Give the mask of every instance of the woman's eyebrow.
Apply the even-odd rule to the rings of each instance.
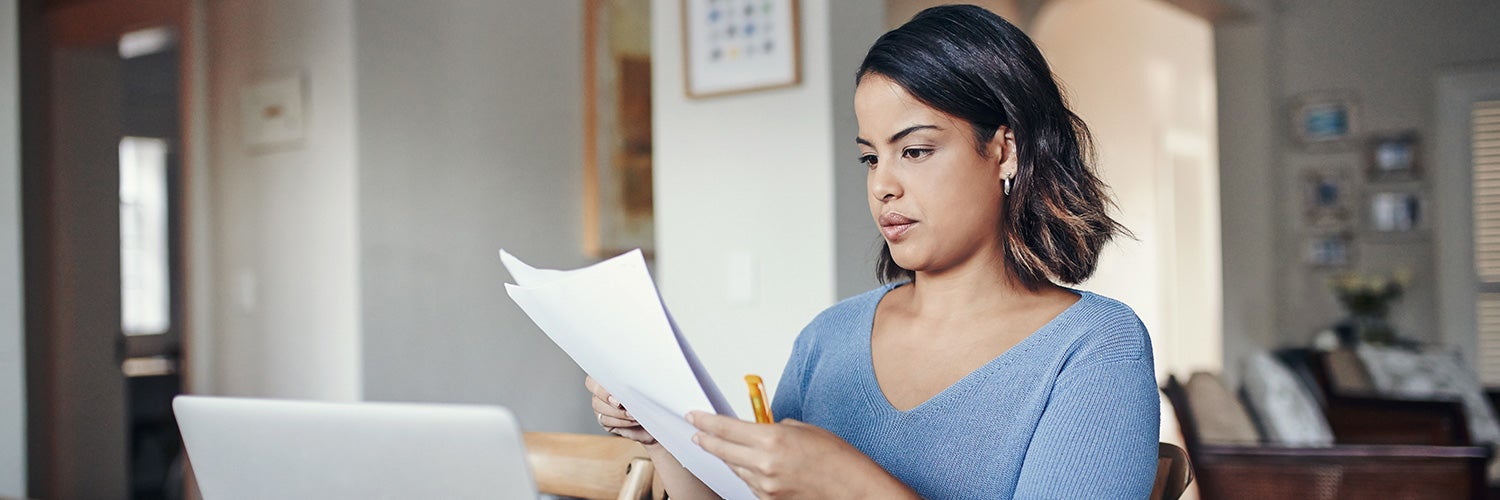
[[[893,143],[916,131],[926,129],[941,130],[941,128],[935,125],[919,124],[904,129],[894,134],[888,139],[887,143]],[[862,145],[873,147],[874,145],[868,140],[861,137],[856,137],[856,143]]]
[[[939,130],[941,128],[935,125],[921,124],[917,125],[914,125],[898,132],[892,135],[888,141],[888,143],[893,143],[918,130],[929,129]]]

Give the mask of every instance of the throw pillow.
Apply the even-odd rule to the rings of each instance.
[[[1190,412],[1196,424],[1200,440],[1205,443],[1224,444],[1259,444],[1260,437],[1248,413],[1238,399],[1233,395],[1216,375],[1206,372],[1198,372],[1191,375],[1184,387]]]
[[[1258,417],[1268,441],[1280,444],[1298,446],[1332,446],[1333,434],[1321,410],[1314,399],[1293,372],[1267,352],[1261,351],[1252,355],[1245,364],[1244,390],[1251,409]]]

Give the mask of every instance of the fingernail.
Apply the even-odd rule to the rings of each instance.
[[[691,441],[695,444],[700,444],[700,439],[701,433],[697,433],[699,434],[695,434],[691,437]]]
[[[695,424],[695,413],[693,412],[688,412],[684,417],[687,422],[691,424]]]
[[[618,408],[622,408],[622,407],[616,399],[615,397],[609,395],[608,400],[609,404],[610,404],[617,407]]]
[[[632,414],[628,411],[624,411],[624,416],[628,418],[633,419],[633,418]]]

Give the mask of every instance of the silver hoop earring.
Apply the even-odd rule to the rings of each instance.
[[[1012,180],[1009,176],[1003,179],[1003,191],[1005,195],[1009,195],[1011,192],[1012,184]]]

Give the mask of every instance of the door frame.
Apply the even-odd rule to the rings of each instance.
[[[1500,99],[1500,65],[1477,66],[1444,71],[1436,80],[1436,130],[1427,159],[1433,167],[1433,208],[1436,243],[1437,286],[1441,340],[1443,344],[1457,346],[1477,375],[1477,284],[1474,266],[1473,211],[1471,129],[1471,104],[1479,100]]]
[[[25,0],[18,2],[18,19],[21,29],[21,118],[23,231],[27,400],[27,490],[30,497],[47,498],[63,495],[73,485],[89,483],[97,478],[72,473],[63,461],[86,450],[62,449],[62,439],[71,433],[64,423],[79,412],[77,382],[57,371],[68,365],[61,356],[71,356],[64,343],[72,341],[72,312],[80,309],[68,301],[76,292],[77,278],[65,279],[70,263],[57,256],[68,251],[54,196],[58,181],[52,152],[53,94],[50,54],[55,48],[112,46],[125,32],[153,26],[171,26],[179,33],[179,109],[180,139],[172,147],[180,169],[177,181],[179,238],[171,245],[177,272],[172,284],[176,291],[173,321],[182,341],[179,368],[185,390],[189,385],[187,368],[192,336],[190,278],[187,230],[190,226],[190,187],[196,170],[188,145],[193,144],[194,90],[197,85],[194,62],[200,49],[195,42],[193,16],[197,0]]]

